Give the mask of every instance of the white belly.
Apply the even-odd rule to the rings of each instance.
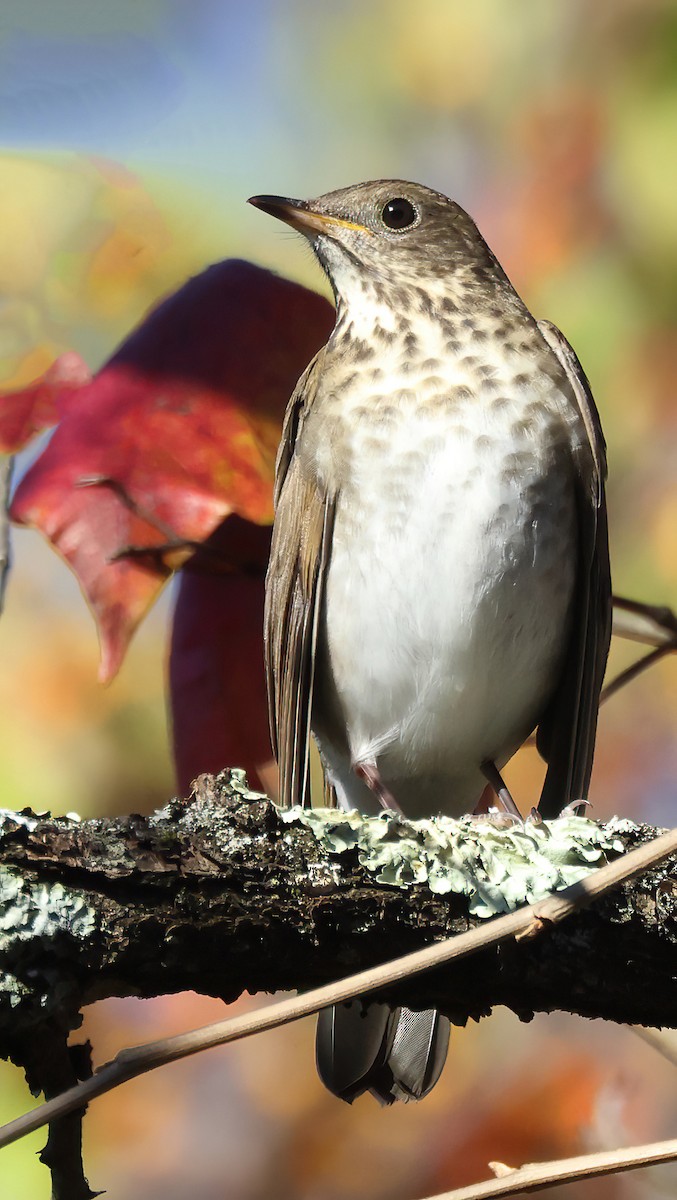
[[[408,816],[417,817],[434,811],[465,812],[478,800],[484,784],[479,765],[487,758],[502,766],[534,726],[555,683],[565,644],[575,565],[575,527],[571,478],[553,469],[567,460],[560,422],[553,420],[551,438],[544,422],[537,440],[532,426],[515,445],[515,423],[524,409],[521,398],[512,411],[493,412],[478,404],[465,406],[458,424],[449,428],[449,411],[416,405],[409,418],[355,437],[349,480],[339,496],[325,597],[323,648],[318,665],[317,737],[342,803],[373,807],[366,789],[350,769],[354,763],[374,763]]]

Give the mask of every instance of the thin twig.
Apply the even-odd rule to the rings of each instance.
[[[673,649],[677,649],[677,615],[667,606],[657,606],[614,595],[613,600],[613,633],[621,637],[656,647],[669,645]]]
[[[651,666],[655,664],[676,648],[669,643],[655,648],[622,671],[604,687],[600,699],[600,704],[605,703],[625,685],[633,680]]]
[[[600,706],[644,671],[662,659],[668,653],[677,651],[677,617],[668,606],[655,606],[623,597],[613,596],[613,635],[653,647],[652,651],[624,670],[606,685],[600,696]],[[535,746],[537,741],[536,734],[532,733],[523,745]]]
[[[8,512],[14,461],[13,457],[7,457],[3,456],[0,460],[0,615],[4,608],[4,600],[11,562],[10,525],[9,512]]]
[[[641,1145],[613,1151],[605,1151],[542,1163],[527,1164],[517,1169],[510,1169],[501,1164],[489,1164],[499,1177],[474,1185],[470,1185],[428,1198],[428,1200],[491,1200],[541,1190],[565,1183],[638,1169],[646,1166],[669,1162],[677,1159],[677,1138],[666,1141]]]
[[[629,1029],[644,1042],[649,1045],[674,1066],[677,1066],[677,1041],[674,1030],[667,1030],[651,1029],[643,1026],[631,1025]]]
[[[11,1143],[136,1077],[157,1067],[230,1042],[292,1022],[328,1006],[391,987],[421,972],[511,939],[520,940],[537,936],[551,925],[560,922],[579,908],[677,852],[677,832],[676,828],[634,850],[575,884],[536,903],[444,941],[296,997],[277,1002],[258,1012],[224,1020],[195,1030],[124,1050],[87,1080],[0,1128],[0,1147]]]

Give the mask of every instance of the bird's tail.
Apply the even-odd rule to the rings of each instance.
[[[393,1008],[380,1004],[366,1004],[358,999],[349,1003],[331,1007],[319,1012],[316,1045],[318,1072],[322,1081],[331,1092],[349,1103],[368,1089],[385,1106],[397,1100],[418,1100],[427,1095],[439,1078],[447,1056],[450,1028],[448,1019],[435,1010],[416,1012],[404,1007]]]

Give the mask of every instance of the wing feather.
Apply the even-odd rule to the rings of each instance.
[[[612,606],[605,491],[606,467],[606,449],[599,416],[583,368],[569,343],[557,328],[549,322],[539,321],[539,330],[566,372],[587,433],[587,445],[574,450],[577,484],[578,538],[578,567],[570,640],[561,681],[538,729],[537,746],[549,765],[538,810],[546,817],[556,816],[565,805],[587,797],[593,760],[600,695],[610,642]]]
[[[315,398],[323,355],[321,350],[302,377],[288,406],[277,460],[275,493],[276,513],[266,585],[264,644],[271,739],[280,774],[280,802],[285,806],[309,802],[308,756],[316,648],[324,585],[330,555],[335,499],[321,490],[316,479],[305,474],[295,450],[305,418]]]

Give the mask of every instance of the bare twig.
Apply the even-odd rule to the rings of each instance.
[[[624,597],[613,596],[613,633],[621,637],[655,647],[668,646],[672,649],[677,649],[677,616],[669,607],[651,605]]]
[[[428,1198],[428,1200],[491,1200],[541,1190],[565,1183],[638,1169],[646,1166],[669,1162],[677,1159],[677,1138],[665,1141],[611,1151],[605,1151],[542,1163],[527,1164],[517,1169],[512,1169],[497,1163],[489,1164],[498,1177],[475,1185],[470,1185]]]
[[[11,562],[10,533],[10,521],[8,511],[14,461],[12,457],[4,457],[0,458],[0,614],[3,610],[6,588]]]
[[[606,685],[602,693],[600,703],[604,703],[630,682],[669,653],[677,651],[677,617],[669,607],[650,605],[623,597],[613,596],[613,633],[617,636],[654,647],[649,653],[628,667]]]
[[[633,1033],[659,1053],[665,1059],[677,1067],[677,1039],[673,1030],[652,1029],[642,1026],[633,1025],[628,1027]]]
[[[418,973],[511,939],[520,940],[534,937],[625,881],[647,870],[677,851],[677,830],[672,830],[603,867],[582,881],[535,904],[490,921],[465,933],[347,978],[271,1005],[261,1012],[224,1020],[201,1028],[122,1051],[91,1078],[0,1128],[0,1148],[89,1103],[93,1099],[148,1071],[216,1046],[223,1045],[292,1022],[328,1006],[395,985]]]
[[[624,686],[629,683],[651,666],[655,664],[676,648],[668,643],[655,648],[625,669],[605,686],[601,694],[600,703],[605,703]]]
[[[606,685],[601,694],[600,704],[604,703],[648,668],[654,665],[669,653],[677,651],[677,615],[667,606],[656,606],[618,596],[613,596],[613,635],[653,647],[652,651],[622,671]],[[525,745],[535,746],[537,741],[535,732],[526,740]]]

